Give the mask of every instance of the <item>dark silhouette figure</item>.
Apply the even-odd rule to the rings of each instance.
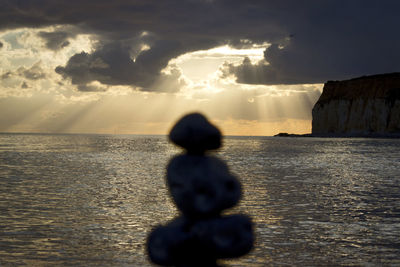
[[[169,136],[170,140],[186,150],[186,154],[178,155],[171,160],[167,168],[167,183],[172,197],[177,207],[181,211],[181,215],[165,225],[156,227],[149,235],[147,243],[148,254],[152,262],[166,266],[217,266],[217,259],[239,257],[249,252],[253,245],[253,237],[252,224],[250,218],[244,215],[237,215],[221,216],[221,212],[236,205],[241,195],[241,185],[235,176],[231,174],[225,162],[213,156],[206,155],[205,151],[219,148],[221,144],[221,132],[202,115],[194,112],[183,117],[172,129]]]

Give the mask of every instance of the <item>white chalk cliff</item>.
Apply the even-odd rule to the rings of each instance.
[[[329,81],[324,85],[323,92],[312,111],[312,135],[342,135],[357,136],[390,135],[400,135],[400,73],[391,73],[363,77],[342,81]]]

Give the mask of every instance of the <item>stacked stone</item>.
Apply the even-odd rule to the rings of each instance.
[[[250,218],[244,215],[234,215],[222,216],[221,212],[236,205],[241,195],[241,185],[235,176],[231,174],[225,162],[213,156],[205,155],[206,151],[216,149],[221,146],[221,132],[209,122],[202,114],[193,113],[183,117],[171,130],[169,137],[172,142],[186,150],[186,154],[176,156],[170,162],[167,168],[167,183],[174,202],[181,212],[180,216],[176,218],[164,226],[158,226],[149,234],[147,246],[149,256],[152,262],[166,266],[217,266],[217,259],[239,257],[249,252],[253,244],[252,224]]]

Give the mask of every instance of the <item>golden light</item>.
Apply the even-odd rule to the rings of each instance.
[[[0,71],[11,70],[10,78],[6,78],[1,81],[0,96],[5,99],[12,98],[14,102],[6,101],[0,109],[3,113],[13,111],[18,107],[20,118],[1,126],[1,131],[90,133],[145,134],[166,134],[174,121],[185,113],[198,111],[203,113],[220,126],[225,135],[273,135],[282,131],[297,133],[305,133],[310,131],[311,123],[309,119],[293,118],[293,114],[303,114],[309,106],[289,95],[313,89],[305,89],[300,86],[289,88],[278,86],[271,86],[238,84],[233,77],[221,78],[220,70],[224,63],[241,64],[246,57],[254,64],[264,60],[264,52],[270,44],[253,44],[249,41],[242,40],[240,49],[225,45],[204,50],[187,53],[171,60],[166,68],[162,71],[162,75],[173,78],[156,80],[149,93],[133,86],[110,86],[94,81],[86,85],[90,92],[81,92],[67,80],[63,80],[61,76],[54,72],[55,67],[66,64],[70,57],[83,51],[90,53],[95,49],[95,36],[85,35],[78,35],[71,39],[68,46],[59,51],[53,51],[45,48],[44,40],[37,36],[40,31],[50,32],[57,31],[57,26],[38,29],[21,29],[0,33],[0,40],[3,44]],[[27,69],[37,65],[42,68],[47,78],[40,80],[27,80],[12,73],[22,66]],[[151,49],[148,45],[143,44],[139,52]],[[311,102],[315,100],[315,95],[306,94]],[[23,103],[30,101],[32,109]],[[21,90],[21,84],[25,84],[25,88]],[[142,37],[149,33],[143,32]]]

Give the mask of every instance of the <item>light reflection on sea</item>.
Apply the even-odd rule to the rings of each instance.
[[[164,181],[165,169],[169,159],[181,151],[168,143],[165,136],[60,135],[0,134],[0,266],[31,265],[48,266],[56,265],[71,266],[150,266],[145,253],[145,239],[152,227],[173,218],[177,213],[169,197]],[[231,213],[243,212],[251,215],[255,224],[256,243],[253,251],[245,257],[231,261],[224,261],[229,266],[302,265],[310,266],[333,265],[400,265],[400,139],[347,139],[231,137],[224,140],[224,147],[216,154],[227,161],[233,172],[237,174],[243,184],[244,194],[239,206],[226,212]]]

